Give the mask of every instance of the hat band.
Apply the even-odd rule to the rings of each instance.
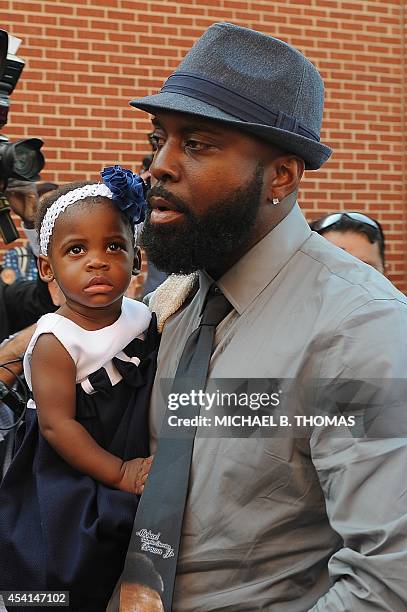
[[[162,87],[161,92],[166,92],[182,94],[209,104],[245,122],[256,123],[278,128],[292,133],[300,135],[318,142],[320,141],[319,135],[299,123],[298,119],[281,111],[275,112],[259,104],[237,92],[211,79],[190,73],[176,72],[169,77]]]

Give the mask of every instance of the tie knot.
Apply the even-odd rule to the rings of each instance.
[[[217,286],[212,286],[209,290],[206,299],[205,305],[202,314],[200,325],[214,326],[215,327],[221,322],[232,309],[232,305],[230,303]]]

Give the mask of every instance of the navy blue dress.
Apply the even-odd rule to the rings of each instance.
[[[70,466],[57,454],[40,433],[35,410],[28,409],[25,422],[18,432],[17,447],[13,461],[0,487],[0,590],[62,590],[70,592],[70,610],[81,612],[103,612],[122,570],[139,498],[135,495],[110,488],[79,472]],[[76,388],[77,404],[77,419],[103,448],[124,460],[148,456],[148,403],[155,372],[159,339],[154,316],[145,340],[134,339],[123,351],[129,356],[136,356],[141,360],[138,366],[131,362],[113,358],[113,362],[123,379],[113,387],[104,367],[88,376],[96,393],[88,395],[78,383]],[[11,611],[27,610],[27,607],[11,607]]]

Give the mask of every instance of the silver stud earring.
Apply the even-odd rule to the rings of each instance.
[[[279,198],[275,197],[272,200],[272,204],[275,206],[279,204]]]

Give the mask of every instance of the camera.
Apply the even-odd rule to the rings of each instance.
[[[39,173],[44,166],[45,160],[40,150],[43,144],[43,140],[36,138],[22,139],[11,143],[8,138],[0,134],[0,232],[5,243],[9,243],[17,239],[19,235],[11,217],[9,203],[4,192],[12,180],[34,181],[39,180]],[[0,130],[7,124],[9,104],[9,97],[13,91],[22,72],[25,62],[9,51],[9,37],[6,31],[0,29]]]

